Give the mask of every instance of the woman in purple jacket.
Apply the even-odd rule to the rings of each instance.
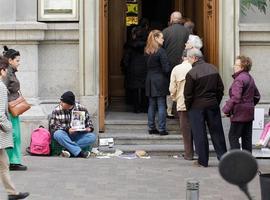
[[[233,76],[234,80],[229,90],[229,94],[230,98],[222,109],[226,116],[230,118],[231,124],[229,132],[229,140],[231,149],[240,149],[239,137],[241,139],[242,149],[252,152],[252,122],[254,118],[254,111],[255,105],[259,102],[260,98],[260,94],[255,84],[254,80],[249,73],[252,66],[252,62],[250,58],[245,56],[238,56],[235,61],[233,68],[234,72]]]

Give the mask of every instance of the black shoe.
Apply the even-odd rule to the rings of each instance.
[[[148,130],[148,133],[151,134],[159,134],[159,131],[156,129],[152,129],[154,130]]]
[[[24,199],[28,196],[31,195],[27,192],[22,193],[20,192],[19,194],[15,195],[8,195],[8,200],[11,200]]]
[[[166,131],[161,131],[160,130],[159,135],[164,136],[170,134]]]
[[[89,158],[91,154],[90,151],[81,151],[78,156],[78,157],[85,158]]]
[[[171,119],[175,119],[175,116],[173,115],[167,115],[166,118]]]
[[[27,166],[20,164],[10,164],[9,169],[11,171],[26,171],[27,170]]]

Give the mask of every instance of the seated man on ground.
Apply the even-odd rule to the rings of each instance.
[[[71,91],[67,91],[61,96],[60,100],[60,104],[54,109],[52,113],[52,117],[50,123],[50,128],[52,136],[59,144],[65,148],[61,154],[64,157],[68,157],[72,156],[76,157],[89,158],[91,152],[87,151],[84,151],[81,149],[89,146],[92,147],[96,140],[96,136],[93,132],[94,129],[89,113],[86,108],[79,104],[75,102],[75,95]],[[85,128],[81,129],[77,129],[71,126],[72,120],[72,113],[75,111],[81,111],[84,117],[82,119],[84,120]]]

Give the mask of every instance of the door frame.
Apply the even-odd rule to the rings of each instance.
[[[108,104],[108,0],[100,0],[99,11],[99,42],[99,95],[99,132],[104,132],[105,130],[105,111]]]
[[[218,67],[219,65],[219,0],[204,0],[204,28],[204,41],[203,39],[204,47],[204,53],[207,58],[208,58],[207,62],[209,62],[213,64]]]
[[[109,19],[108,2],[110,0],[100,0],[99,15],[99,56],[100,62],[99,69],[100,73],[99,80],[99,126],[100,133],[105,131],[105,111],[108,104],[108,71],[108,59],[109,61],[108,52],[108,23]],[[203,6],[204,18],[204,36],[203,40],[204,46],[204,52],[209,62],[217,66],[218,66],[219,62],[219,0],[204,0]],[[184,11],[184,0],[175,0],[174,4],[175,10]]]

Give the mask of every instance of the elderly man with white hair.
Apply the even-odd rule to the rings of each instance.
[[[203,45],[202,41],[199,36],[195,35],[189,35],[188,41],[187,41],[185,45],[185,49],[190,49],[195,48],[200,50],[203,46]]]
[[[176,11],[171,14],[170,19],[170,26],[163,30],[164,43],[163,46],[167,54],[169,60],[170,66],[170,73],[174,67],[179,64],[182,63],[182,55],[183,51],[185,48],[185,44],[188,40],[189,34],[188,30],[182,25],[182,15],[180,12]],[[167,96],[167,114],[169,117],[173,117],[172,112],[172,107],[173,103],[170,97],[171,96]]]
[[[220,109],[219,106],[223,96],[224,86],[220,76],[215,66],[211,64],[207,63],[203,60],[203,56],[200,50],[195,48],[191,48],[187,54],[188,60],[192,65],[192,69],[187,73],[186,77],[186,81],[184,89],[185,106],[188,112],[188,115],[191,126],[193,138],[195,145],[196,152],[198,155],[198,161],[194,163],[198,166],[202,166],[207,167],[209,158],[209,147],[207,134],[206,129],[206,123],[218,158],[219,160],[227,150],[225,140],[224,133],[222,125]]]

